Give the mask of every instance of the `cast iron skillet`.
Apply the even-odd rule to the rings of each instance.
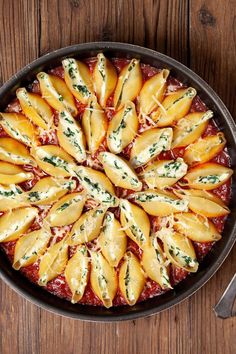
[[[155,314],[181,302],[195,292],[208,281],[221,265],[232,248],[236,238],[236,223],[235,219],[236,211],[236,205],[232,205],[236,198],[236,192],[235,188],[236,184],[235,177],[233,177],[233,181],[232,196],[230,208],[232,211],[227,220],[222,239],[215,245],[210,253],[206,256],[197,273],[189,276],[172,290],[163,295],[149,299],[132,307],[127,306],[117,307],[106,309],[102,307],[96,307],[77,304],[73,305],[68,301],[59,298],[53,295],[36,285],[29,282],[19,271],[15,271],[11,266],[4,252],[0,250],[0,274],[3,280],[24,297],[43,308],[61,315],[77,319],[93,321],[115,321],[130,320]],[[25,86],[33,80],[38,72],[59,65],[62,59],[66,57],[72,57],[85,58],[98,55],[96,54],[102,50],[107,56],[115,57],[138,58],[144,63],[157,67],[170,69],[173,76],[197,89],[199,95],[209,108],[213,110],[215,119],[221,130],[223,130],[227,140],[233,168],[236,166],[236,126],[229,112],[223,103],[213,90],[204,81],[188,68],[176,61],[164,55],[149,49],[129,44],[109,42],[97,42],[76,45],[60,49],[45,55],[28,65],[11,78],[0,90],[0,110],[4,109],[14,95],[16,89],[20,86]]]

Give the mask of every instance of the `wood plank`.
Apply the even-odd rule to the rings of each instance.
[[[209,1],[198,0],[194,1],[190,1],[190,26],[189,30],[190,52],[190,66],[196,72],[206,81],[207,81],[220,96],[231,112],[235,117],[236,107],[234,96],[236,91],[236,74],[234,66],[236,53],[235,30],[233,31],[236,12],[235,5],[235,1],[228,1],[223,4],[221,1]],[[190,303],[191,323],[194,331],[192,336],[196,352],[217,353],[233,353],[236,343],[235,335],[232,338],[232,331],[235,326],[235,319],[229,319],[224,321],[216,318],[211,309],[221,296],[223,290],[226,286],[235,272],[236,256],[236,249],[230,255],[222,267],[206,286],[192,298]]]
[[[213,86],[228,106],[231,112],[235,113],[235,104],[233,94],[235,90],[235,71],[233,66],[235,55],[235,34],[232,30],[234,23],[235,9],[235,1],[230,0],[224,1],[224,9],[219,0],[172,1],[158,0],[105,0],[101,1],[91,0],[36,0],[28,1],[0,0],[0,10],[4,15],[0,24],[0,81],[4,81],[22,67],[38,56],[63,46],[87,41],[108,40],[128,42],[146,46],[167,54],[188,65]],[[66,353],[87,354],[137,354],[141,353],[154,354],[158,353],[165,354],[233,354],[235,346],[235,319],[223,320],[216,319],[212,309],[233,274],[236,261],[236,251],[234,250],[214,277],[190,299],[167,311],[149,318],[115,324],[87,323],[60,317],[40,309],[23,299],[1,282],[0,287],[0,327],[1,331],[0,354],[38,354],[53,353],[62,354]]]
[[[1,53],[0,68],[0,85],[4,82],[24,66],[39,56],[39,15],[38,17],[39,9],[39,4],[37,0],[23,0],[15,1],[10,0],[8,1],[2,0],[0,3],[1,23],[0,40]]]
[[[191,50],[190,54],[191,60],[191,68],[205,79],[220,96],[233,115],[234,117],[236,113],[236,103],[234,98],[236,90],[236,75],[235,66],[236,48],[235,27],[236,5],[234,0],[229,0],[223,3],[220,0],[214,1],[195,0],[197,1],[190,1],[190,36]]]

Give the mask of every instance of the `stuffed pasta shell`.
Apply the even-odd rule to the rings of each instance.
[[[90,197],[98,201],[107,206],[114,207],[118,205],[118,198],[116,197],[114,188],[112,184],[105,174],[99,171],[93,170],[92,168],[80,166],[76,171],[76,174],[81,184],[87,192]]]
[[[19,208],[25,206],[29,206],[29,204],[25,199],[23,191],[20,187],[14,184],[8,185],[1,185],[0,183],[0,212],[3,212],[10,211],[13,209]]]
[[[130,161],[131,165],[135,168],[139,167],[145,164],[153,159],[159,154],[163,151],[169,150],[170,149],[173,133],[172,128],[167,128],[161,129],[155,128],[146,131],[141,134],[134,142],[132,149],[131,148]]]
[[[17,240],[15,248],[13,267],[14,269],[18,270],[23,267],[25,267],[34,263],[46,250],[48,244],[52,235],[51,234],[50,229],[45,228],[41,228],[41,229],[30,232],[25,234]]]
[[[66,241],[66,237],[60,241],[50,246],[45,253],[40,259],[39,270],[39,276],[38,285],[42,286],[46,286],[49,281],[55,278],[60,274],[62,273],[65,268],[66,265],[68,260],[68,245]]]
[[[28,180],[33,179],[34,175],[30,172],[27,172],[20,167],[16,165],[11,164],[7,162],[0,161],[0,183],[6,185],[17,184]]]
[[[71,303],[77,303],[83,296],[89,277],[89,259],[87,250],[86,246],[83,245],[78,248],[76,252],[69,260],[67,264],[64,272],[66,280],[72,293]]]
[[[59,122],[57,130],[57,135],[60,146],[78,162],[81,163],[86,160],[86,144],[85,137],[80,125],[73,117],[68,111],[61,111],[59,115]]]
[[[163,69],[158,73],[145,82],[140,92],[139,97],[139,110],[142,114],[147,115],[149,115],[154,109],[158,108],[158,103],[163,101],[164,96],[167,86],[167,79],[169,74],[169,70],[165,69]]]
[[[211,136],[210,136],[200,139],[186,148],[183,158],[188,164],[192,166],[192,165],[201,164],[209,161],[215,157],[224,147],[226,143],[226,140],[223,133],[220,132],[215,135]]]
[[[85,110],[82,119],[82,125],[86,139],[89,151],[93,155],[98,149],[100,145],[104,139],[106,135],[107,127],[107,118],[104,112],[99,104],[98,104],[96,96],[92,95],[88,101],[88,105]]]
[[[142,259],[142,265],[144,270],[150,279],[151,279],[156,282],[160,285],[162,289],[166,289],[171,288],[168,266],[166,266],[167,262],[167,260],[162,249],[161,249],[160,245],[153,235],[151,239],[150,237],[150,243],[146,246],[143,248]]]
[[[119,273],[119,285],[121,292],[125,299],[127,303],[131,306],[137,302],[144,287],[145,282],[145,278],[144,273],[138,260],[136,256],[131,252],[126,253],[124,261],[121,266]]]
[[[50,225],[51,226],[62,226],[69,225],[75,222],[80,216],[82,212],[85,202],[86,198],[84,193],[71,193],[67,195],[66,195],[53,205],[46,219]]]
[[[208,124],[209,119],[213,118],[213,112],[209,110],[205,112],[196,112],[190,113],[183,118],[177,121],[173,131],[173,135],[172,148],[183,147],[187,146],[193,143],[198,139],[199,139],[205,130]]]
[[[38,165],[43,171],[52,176],[57,177],[70,177],[72,173],[72,168],[74,164],[74,159],[68,153],[58,146],[54,145],[45,145],[41,146],[35,147],[31,149],[31,153]]]
[[[131,101],[127,101],[122,109],[117,112],[108,125],[107,136],[107,144],[110,151],[115,154],[119,153],[132,142],[138,130],[138,119],[135,106]]]
[[[179,232],[185,235],[190,239],[197,242],[209,242],[218,241],[221,237],[221,236],[214,225],[211,221],[199,215],[192,213],[184,213],[180,214],[175,214],[175,221],[174,228]]]
[[[158,127],[164,127],[172,125],[176,121],[185,116],[188,112],[190,108],[193,99],[197,93],[194,88],[190,87],[186,89],[181,89],[170,95],[166,97],[158,109],[158,110],[152,113],[151,118],[156,122]]]
[[[30,120],[37,126],[38,126],[43,129],[50,129],[53,123],[53,113],[51,108],[47,103],[40,95],[33,93],[29,92],[24,88],[20,88],[16,91],[16,95],[20,103],[21,108],[24,113],[28,118]]]
[[[68,191],[72,191],[76,186],[76,182],[73,180],[62,179],[58,179],[50,177],[46,177],[41,179],[36,183],[32,189],[24,194],[25,201],[30,203],[34,205],[42,205],[49,204],[55,201],[59,198],[66,194]]]
[[[97,56],[97,62],[93,73],[94,85],[96,93],[98,97],[99,104],[104,108],[106,107],[107,100],[113,92],[116,86],[117,80],[117,75],[115,67],[112,64],[104,55],[103,53],[99,53]]]
[[[203,216],[212,218],[213,217],[218,217],[227,215],[230,212],[228,207],[225,205],[221,199],[212,193],[205,190],[185,189],[180,190],[176,190],[175,193],[179,198],[187,200],[189,209],[195,213]]]
[[[127,101],[132,101],[136,98],[140,91],[142,86],[142,74],[140,66],[139,60],[135,59],[132,59],[129,64],[126,65],[122,70],[118,78],[118,80],[116,88],[114,94],[114,106],[116,110],[118,110],[122,108]]]
[[[33,207],[23,207],[25,208],[20,208],[9,211],[0,217],[0,242],[4,242],[13,241],[19,238],[20,235],[27,231],[31,224],[38,214],[38,212],[37,208]]]
[[[115,218],[113,213],[107,212],[104,218],[102,232],[100,233],[98,241],[101,248],[102,253],[112,267],[117,267],[120,261],[124,255],[126,251],[127,242],[127,238],[125,233],[122,229],[121,225],[117,219]]]
[[[123,229],[130,238],[140,246],[141,248],[149,242],[150,222],[148,217],[144,210],[136,205],[131,203],[127,200],[123,199],[124,200],[120,200],[120,206],[121,214],[120,218]]]
[[[77,108],[73,96],[64,81],[60,78],[58,76],[50,75],[44,72],[37,73],[37,79],[38,79],[42,96],[48,103],[51,107],[59,112],[61,111],[68,110],[73,116],[77,116]]]
[[[166,237],[162,239],[165,253],[170,262],[174,264],[178,267],[182,268],[189,272],[196,272],[198,268],[198,263],[195,251],[193,246],[191,240],[182,234],[177,232],[173,232],[169,231],[171,232],[166,233]]]
[[[92,78],[89,70],[85,63],[79,61],[72,58],[67,58],[62,61],[62,63],[64,70],[65,77],[65,81],[68,87],[72,93],[78,100],[84,104],[87,104],[90,97],[93,92]]]
[[[9,136],[18,141],[21,142],[26,145],[31,147],[37,144],[37,133],[36,129],[28,119],[23,115],[19,113],[0,113],[0,123]]]
[[[153,190],[152,189],[139,192],[135,193],[132,195],[136,203],[140,205],[148,214],[155,216],[166,216],[175,213],[188,211],[188,201],[184,199],[179,199],[173,194],[169,192],[168,193],[163,191]]]
[[[0,159],[7,162],[12,163],[16,165],[31,165],[35,166],[37,164],[36,163],[26,147],[21,143],[14,139],[9,137],[4,137],[0,138]]]
[[[233,170],[222,165],[215,163],[211,162],[207,162],[207,163],[191,168],[188,172],[184,177],[184,180],[186,180],[186,183],[190,188],[208,190],[212,190],[220,186],[230,178],[233,173]]]
[[[107,261],[102,254],[98,252],[90,251],[91,261],[91,271],[90,280],[92,288],[95,293],[99,298],[102,302],[105,307],[108,308],[112,306],[112,302],[115,296],[117,290],[118,284],[117,277],[116,273],[114,269]]]
[[[175,160],[163,160],[155,161],[150,165],[148,165],[141,173],[140,171],[139,177],[147,184],[150,189],[164,189],[173,185],[179,180],[184,177],[187,172],[188,166],[182,158],[178,158]]]
[[[101,231],[104,217],[107,210],[107,208],[105,207],[99,206],[95,208],[90,210],[83,213],[81,217],[75,222],[69,235],[68,241],[71,246],[85,243],[93,240],[98,237]]]
[[[99,154],[99,159],[103,165],[106,174],[115,186],[118,186],[124,188],[138,191],[142,189],[142,184],[136,174],[133,170],[128,164],[128,162],[114,154],[107,152],[103,152]]]

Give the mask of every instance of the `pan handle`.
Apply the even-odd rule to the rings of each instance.
[[[214,308],[214,311],[217,317],[224,319],[235,316],[236,312],[233,312],[233,306],[236,296],[236,272],[233,277],[222,296],[219,301]]]

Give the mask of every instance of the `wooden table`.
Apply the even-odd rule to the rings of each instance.
[[[72,44],[90,41],[109,40],[133,43],[155,49],[171,56],[193,69],[214,88],[234,115],[236,111],[235,89],[236,77],[235,63],[236,51],[235,12],[236,0],[159,0],[24,0],[0,0],[1,21],[0,26],[0,82],[2,83],[22,67],[36,58],[54,49]],[[156,353],[165,354],[228,354],[236,352],[236,332],[235,319],[221,320],[216,318],[212,309],[235,271],[236,253],[235,248],[216,275],[196,294],[181,304],[161,314],[148,318],[129,322],[114,324],[85,323],[57,316],[40,309],[23,299],[1,281],[0,324],[0,354],[45,354],[49,353],[68,354],[76,353],[91,354],[135,354],[139,353],[152,354]]]

